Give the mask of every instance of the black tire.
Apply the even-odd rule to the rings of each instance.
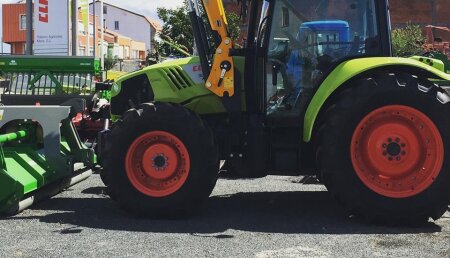
[[[328,109],[322,124],[317,134],[316,153],[317,162],[322,180],[334,198],[352,214],[361,217],[369,222],[385,224],[405,224],[409,225],[427,222],[430,217],[435,220],[441,217],[446,211],[450,202],[450,155],[446,154],[450,152],[450,105],[448,96],[440,89],[427,80],[420,80],[416,77],[408,74],[393,74],[385,73],[376,75],[353,82],[350,88],[340,93]],[[398,197],[375,191],[366,184],[357,173],[351,159],[357,159],[361,157],[351,157],[352,145],[352,138],[356,130],[365,130],[357,126],[373,111],[391,105],[400,105],[414,108],[422,113],[432,121],[440,134],[442,139],[444,153],[442,167],[437,177],[422,191],[410,196]],[[387,145],[383,144],[383,149]]]
[[[104,162],[105,170],[104,177],[109,195],[121,205],[126,210],[141,216],[164,218],[170,218],[184,216],[196,211],[202,203],[211,193],[216,183],[218,174],[218,152],[213,140],[212,133],[205,125],[199,116],[179,105],[166,103],[150,103],[141,105],[138,109],[131,109],[125,113],[122,120],[116,122],[106,143]],[[131,181],[127,173],[126,162],[128,150],[135,140],[147,133],[156,131],[169,133],[177,137],[185,147],[189,155],[190,165],[186,181],[174,192],[164,196],[152,196],[138,190]],[[178,171],[175,173],[183,173]]]

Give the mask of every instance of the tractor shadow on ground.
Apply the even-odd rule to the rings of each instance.
[[[123,211],[111,200],[102,196],[103,187],[93,187],[82,191],[88,194],[98,194],[98,198],[63,198],[57,197],[34,206],[31,211],[8,219],[12,220],[35,219],[45,223],[67,224],[76,228],[89,228],[124,231],[166,233],[186,233],[201,237],[231,238],[234,236],[221,234],[229,229],[253,232],[294,234],[300,233],[315,234],[406,234],[440,232],[442,228],[432,222],[420,227],[387,227],[367,224],[356,219],[349,218],[346,214],[331,198],[326,191],[306,192],[272,192],[240,193],[229,195],[211,197],[201,212],[189,218],[176,220],[155,220],[144,218],[138,218]],[[43,215],[33,216],[34,213]]]

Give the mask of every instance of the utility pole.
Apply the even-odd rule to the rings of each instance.
[[[72,56],[77,56],[77,52],[78,46],[77,48],[78,42],[78,9],[77,0],[71,0],[71,8],[72,12],[71,16],[72,20]]]
[[[87,34],[86,49],[87,56],[90,56],[90,38],[91,40],[90,33],[90,17],[89,4],[88,0],[83,3],[87,5],[86,9],[87,7],[86,13],[87,11],[87,28],[84,28],[87,30]]]
[[[33,15],[33,4],[32,0],[26,0],[26,54],[28,55],[32,55],[33,53],[33,21],[32,23]]]
[[[97,53],[96,49],[98,45],[97,38],[97,34],[98,32],[96,26],[97,26],[96,17],[96,11],[95,0],[92,0],[93,12],[93,28],[94,32],[93,39],[93,56],[96,57],[96,53]]]
[[[103,47],[104,41],[104,4],[103,0],[100,0],[100,15],[101,33],[101,37],[100,42],[101,40],[100,54],[101,62],[102,76],[102,80],[105,80],[105,75],[104,66],[105,62],[104,57],[104,45]]]

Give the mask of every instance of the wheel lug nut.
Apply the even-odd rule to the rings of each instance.
[[[405,150],[404,152],[403,150],[401,153],[402,156],[405,156],[406,154]]]
[[[389,157],[388,160],[391,161],[393,160],[393,157]]]
[[[401,141],[400,140],[399,138],[395,138],[397,139],[395,140],[397,143]]]
[[[392,138],[388,138],[388,142],[391,143],[392,142]]]
[[[383,156],[387,156],[387,152],[385,150],[383,153]]]
[[[383,144],[382,146],[383,148],[387,148],[387,144]]]
[[[401,160],[401,157],[397,157],[396,160],[399,161]]]
[[[406,144],[402,143],[401,146],[401,147],[405,148],[403,147],[406,147]]]

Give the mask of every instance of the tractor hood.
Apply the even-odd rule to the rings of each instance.
[[[142,103],[155,101],[181,104],[197,113],[201,114],[220,113],[225,111],[220,99],[205,87],[199,57],[191,57],[189,58],[179,59],[156,64],[135,72],[130,73],[119,78],[115,83],[111,91],[111,112],[113,116],[120,116],[127,110]]]

